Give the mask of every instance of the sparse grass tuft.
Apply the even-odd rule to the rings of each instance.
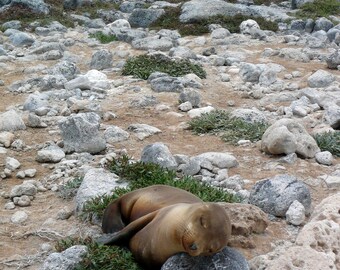
[[[133,190],[156,184],[163,184],[177,187],[185,190],[191,192],[205,201],[220,202],[240,202],[236,196],[226,193],[222,190],[197,181],[191,177],[187,176],[180,179],[176,178],[176,172],[163,168],[158,164],[138,162],[132,162],[128,156],[122,156],[112,161],[108,168],[110,170],[129,182],[129,188],[116,188],[112,195],[99,196],[89,201],[84,205],[83,212],[88,215],[94,215],[101,217],[107,205],[113,200]],[[76,270],[88,270],[96,269],[105,270],[114,269],[121,270],[126,269],[139,270],[143,270],[135,261],[131,253],[126,249],[120,247],[114,246],[99,245],[89,238],[85,239],[70,238],[59,241],[56,246],[56,250],[60,252],[74,245],[86,245],[89,250],[88,254],[83,261],[77,266]]]
[[[47,0],[46,3],[51,5],[50,14],[47,16],[44,14],[33,13],[29,8],[22,4],[17,4],[13,7],[12,7],[1,13],[1,18],[0,22],[3,22],[11,20],[20,20],[23,26],[24,27],[28,26],[31,22],[36,21],[40,23],[40,25],[45,26],[53,22],[53,21],[57,21],[67,27],[74,27],[74,23],[72,19],[68,15],[64,14],[63,6],[62,1]]]
[[[261,122],[249,123],[240,118],[232,117],[230,113],[226,111],[222,110],[215,110],[211,112],[203,114],[199,117],[193,119],[189,121],[189,128],[196,134],[203,134],[207,133],[214,134],[219,134],[223,140],[227,142],[232,144],[236,144],[240,139],[249,140],[255,142],[261,140],[263,134],[267,128],[267,124]]]
[[[90,220],[93,215],[94,215],[100,219],[103,215],[105,209],[109,203],[123,195],[131,191],[131,189],[129,188],[121,188],[117,187],[112,193],[111,195],[106,194],[104,195],[98,196],[91,199],[84,204],[82,211],[82,216],[85,217],[90,217]]]
[[[116,36],[114,35],[108,35],[102,32],[97,32],[93,34],[90,34],[89,36],[90,38],[94,38],[101,42],[102,44],[106,44],[112,42],[112,41],[116,41],[118,40]]]
[[[230,129],[224,131],[224,133],[221,138],[226,142],[228,143],[235,144],[240,140],[250,140],[251,142],[255,142],[261,140],[262,136],[268,127],[268,125],[264,123],[261,122],[249,123],[243,120],[238,118],[234,118],[232,122],[233,122],[233,127]]]
[[[39,22],[41,26],[45,26],[49,24],[54,21],[57,21],[67,27],[74,27],[74,22],[70,16],[69,10],[65,10],[63,5],[63,1],[49,0],[45,0],[46,4],[50,4],[50,12],[47,17],[45,14],[41,14],[33,13],[30,9],[26,8],[24,4],[17,4],[13,7],[1,13],[0,23],[11,20],[21,20],[23,27],[25,27],[32,22],[35,21]],[[98,10],[102,9],[105,10],[111,10],[118,9],[119,5],[115,3],[107,1],[95,0],[84,4],[71,12],[82,15],[86,13],[93,19],[98,17]]]
[[[76,195],[77,191],[81,184],[83,180],[83,178],[81,177],[77,177],[72,180],[68,182],[64,185],[59,188],[59,196],[64,199],[71,199]]]
[[[142,270],[142,268],[136,263],[134,258],[130,251],[125,248],[114,246],[100,245],[98,244],[90,238],[83,239],[77,238],[68,238],[58,242],[56,245],[56,251],[61,252],[72,246],[77,245],[86,245],[88,248],[88,255],[84,259],[75,269],[78,270],[110,270],[114,269],[119,270]]]
[[[333,132],[327,132],[320,134],[315,135],[314,137],[321,151],[328,151],[332,153],[334,155],[338,157],[340,157],[340,131],[337,131]]]
[[[74,12],[80,15],[84,14],[88,14],[92,19],[97,18],[98,18],[98,10],[118,10],[119,8],[119,4],[115,3],[113,2],[115,1],[108,1],[96,0],[92,1],[84,2],[82,6],[78,7]]]
[[[299,18],[307,19],[308,18],[316,19],[320,17],[327,17],[331,15],[339,15],[340,13],[340,2],[337,0],[316,0],[314,1],[309,3],[305,3],[296,14]]]
[[[150,75],[152,73],[157,71],[167,73],[171,76],[177,77],[185,75],[191,73],[195,73],[198,77],[202,78],[206,78],[206,73],[201,66],[191,63],[190,60],[185,59],[179,60],[173,60],[166,58],[153,55],[140,55],[133,57],[129,58],[123,68],[122,75],[132,75],[139,78],[143,79],[147,79]]]
[[[187,24],[180,22],[179,17],[181,13],[181,6],[173,8],[166,8],[164,14],[156,21],[149,27],[152,29],[163,29],[163,28],[176,30],[177,29],[182,36],[194,35],[195,36],[204,34],[209,32],[209,24],[219,24],[223,27],[228,29],[232,33],[239,33],[240,31],[239,26],[241,22],[248,19],[252,19],[256,20],[262,30],[268,30],[277,31],[278,27],[277,23],[266,20],[261,17],[254,17],[238,14],[234,16],[229,16],[219,15],[213,16],[209,18],[203,19]]]
[[[102,217],[104,211],[107,205],[113,200],[133,190],[153,185],[160,184],[172,186],[185,190],[194,194],[205,201],[216,202],[237,202],[240,200],[235,196],[225,192],[221,189],[210,186],[206,183],[202,183],[189,176],[178,179],[175,172],[162,167],[160,165],[152,163],[132,162],[127,156],[123,156],[114,160],[109,166],[109,170],[120,176],[123,179],[129,182],[128,188],[118,188],[113,191],[113,195],[99,196],[87,202],[84,206],[83,211],[85,215],[95,215],[98,217]]]

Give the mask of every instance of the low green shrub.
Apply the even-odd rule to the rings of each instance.
[[[157,30],[165,28],[167,29],[178,30],[182,36],[194,35],[195,36],[204,34],[209,32],[209,24],[219,24],[223,27],[227,29],[232,33],[240,33],[239,25],[244,21],[248,19],[256,20],[262,30],[270,30],[275,32],[278,30],[278,26],[276,22],[269,21],[261,17],[247,16],[239,14],[232,16],[218,15],[203,19],[198,20],[187,24],[180,22],[179,17],[181,13],[181,7],[173,7],[165,9],[165,13],[149,27],[152,29],[156,29]]]
[[[320,17],[327,17],[331,15],[339,15],[340,13],[340,2],[337,0],[316,0],[312,2],[308,2],[301,6],[299,11],[297,11],[296,15],[300,18],[306,19],[311,18],[316,19]]]
[[[185,190],[194,194],[204,201],[217,202],[237,202],[240,200],[235,196],[225,192],[223,190],[198,181],[190,176],[185,176],[177,179],[175,171],[164,168],[157,164],[152,163],[132,162],[126,155],[113,160],[108,169],[118,175],[129,183],[128,188],[118,188],[113,191],[113,195],[100,196],[96,197],[89,201],[84,206],[83,211],[85,215],[95,215],[101,218],[106,207],[111,201],[123,195],[124,194],[137,189],[159,184],[173,186]]]
[[[59,196],[64,199],[71,199],[76,195],[77,191],[81,184],[83,180],[83,178],[81,177],[77,177],[72,180],[68,182],[64,185],[59,188]]]
[[[102,44],[106,44],[112,42],[112,41],[116,41],[118,40],[116,36],[114,35],[108,35],[102,32],[97,32],[93,34],[90,34],[89,36],[90,38],[94,38],[101,42]]]
[[[336,131],[334,132],[327,132],[315,135],[314,137],[321,151],[328,151],[332,153],[334,155],[338,157],[340,157],[340,131]]]
[[[230,113],[226,111],[222,110],[215,110],[209,113],[205,113],[200,116],[189,121],[189,128],[196,134],[216,134],[220,135],[223,140],[229,143],[236,144],[240,139],[249,140],[255,142],[261,140],[263,134],[267,128],[267,124],[261,122],[249,123],[240,118],[232,117]]]
[[[157,55],[138,55],[140,56],[135,56],[128,59],[125,64],[122,71],[122,75],[132,75],[139,78],[143,79],[147,79],[151,73],[158,71],[159,72],[163,72],[175,77],[182,76],[191,73],[197,74],[196,75],[201,78],[206,78],[206,73],[201,66],[191,63],[190,60],[185,59],[177,60],[172,60],[168,58],[156,56]]]
[[[75,270],[113,270],[111,269],[120,270],[143,270],[136,262],[133,256],[129,250],[125,248],[116,246],[99,245],[94,241],[90,238],[83,239],[77,238],[66,238],[68,239],[60,240],[56,245],[56,251],[61,252],[72,246],[77,245],[86,245],[88,248],[88,254],[80,264],[76,266]]]
[[[232,194],[226,193],[222,190],[197,181],[190,176],[186,176],[182,178],[176,178],[176,172],[166,169],[157,164],[138,162],[132,162],[128,156],[125,155],[113,160],[108,169],[118,175],[123,179],[129,182],[128,188],[116,188],[111,195],[98,196],[85,203],[83,209],[84,215],[95,215],[100,218],[108,204],[115,199],[133,190],[156,184],[161,184],[168,185],[183,189],[192,193],[199,197],[204,201],[221,202],[239,202],[238,198]],[[132,255],[127,249],[115,246],[99,245],[89,238],[87,239],[65,239],[58,242],[56,248],[60,252],[74,245],[86,245],[88,248],[88,254],[83,261],[75,268],[78,270],[85,270],[94,269],[107,270],[111,269],[124,270],[122,269],[143,270],[135,261]]]
[[[25,6],[25,5],[17,3],[16,5],[12,7],[7,9],[1,13],[0,24],[10,20],[18,20],[22,22],[23,27],[27,27],[31,23],[35,21],[39,22],[43,26],[48,25],[54,21],[57,21],[67,27],[74,27],[74,22],[69,16],[64,14],[63,6],[61,1],[46,0],[45,3],[50,4],[50,11],[49,15],[35,13]]]

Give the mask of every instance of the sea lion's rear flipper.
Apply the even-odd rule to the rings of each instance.
[[[127,244],[130,239],[139,231],[142,229],[154,219],[158,212],[159,211],[155,211],[153,212],[148,214],[130,223],[125,227],[121,230],[117,232],[109,234],[105,234],[100,237],[96,239],[96,242],[100,244],[113,245],[118,245]]]
[[[102,231],[105,233],[111,234],[117,232],[118,232],[124,228],[125,226],[122,215],[120,207],[121,201],[122,200],[118,199],[109,204],[105,210],[104,213],[102,221]]]

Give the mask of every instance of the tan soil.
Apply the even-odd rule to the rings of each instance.
[[[151,143],[160,142],[167,144],[173,154],[194,155],[210,151],[229,152],[235,156],[240,164],[237,168],[230,169],[229,176],[239,174],[242,178],[250,180],[247,188],[251,187],[255,182],[261,179],[283,173],[293,174],[303,180],[314,179],[321,175],[331,173],[334,168],[317,164],[313,159],[309,160],[298,159],[294,164],[285,164],[285,170],[266,170],[265,166],[270,162],[274,162],[279,158],[261,153],[257,144],[239,147],[228,145],[216,136],[211,135],[197,136],[181,127],[190,119],[183,112],[180,117],[168,112],[180,113],[177,109],[178,103],[178,94],[172,93],[152,93],[146,82],[139,81],[130,84],[143,87],[139,94],[132,91],[110,94],[101,104],[103,112],[113,111],[119,118],[102,123],[106,125],[113,124],[125,129],[131,124],[138,123],[148,124],[159,128],[163,132],[140,141],[132,135],[128,141],[114,145],[114,150],[126,149],[129,156],[138,159],[144,146]],[[0,261],[7,261],[14,257],[18,259],[18,263],[22,261],[17,255],[27,257],[41,252],[41,244],[46,243],[54,245],[58,236],[41,233],[43,227],[65,236],[75,229],[81,230],[91,225],[82,222],[73,216],[68,221],[58,221],[43,225],[50,218],[56,219],[56,213],[65,206],[74,208],[73,202],[61,199],[51,190],[44,192],[39,192],[30,207],[11,210],[4,210],[4,205],[8,200],[0,196]],[[233,100],[236,108],[241,107],[252,108],[255,100],[243,98],[233,90],[230,84],[219,82],[217,68],[211,67],[208,71],[208,77],[203,81],[204,87],[201,91],[203,104],[212,104],[215,108],[228,109],[227,102]],[[50,140],[61,140],[58,135],[48,135],[50,128],[42,129],[28,128],[24,131],[15,132],[15,137],[20,139],[33,149],[23,152],[16,152],[9,149],[7,156],[17,158],[21,163],[21,169],[36,168],[38,171],[35,179],[39,180],[50,173],[50,169],[54,165],[44,165],[34,162],[37,150],[35,146]],[[0,78],[5,82],[5,86],[0,86],[0,112],[4,111],[10,106],[16,106],[24,102],[28,94],[22,94],[18,95],[7,92],[6,87],[16,81],[24,79],[26,75],[22,72],[25,67],[32,67],[41,63],[45,65],[54,65],[55,61],[47,62],[35,61],[31,63],[9,62],[7,70],[0,70]],[[265,234],[255,236],[256,247],[252,249],[245,249],[241,250],[248,259],[260,254],[264,254],[273,249],[272,243],[278,240],[291,238],[284,220],[275,222],[271,222]],[[306,81],[305,77],[317,69],[325,69],[324,63],[317,62],[303,63],[286,60],[278,57],[274,57],[269,60],[282,65],[287,69],[286,73],[296,70],[302,71],[304,77],[296,79],[303,87]],[[166,111],[158,111],[152,107],[144,109],[129,107],[131,98],[147,94],[156,96],[160,103],[168,105],[170,109]],[[99,48],[91,48],[82,43],[69,48],[71,52],[82,56],[84,60],[79,66],[82,72],[86,72],[93,51]],[[260,63],[260,55],[264,48],[286,46],[282,44],[258,44],[242,45],[242,48],[254,52],[246,61]],[[310,185],[314,205],[336,191],[329,189],[323,185],[314,187]],[[24,210],[29,214],[29,218],[24,225],[14,225],[8,221],[16,210]],[[19,179],[15,179],[15,172],[12,177],[0,181],[0,192],[9,192],[13,186],[23,182]],[[127,44],[116,42],[106,46],[113,50],[118,44],[123,47],[130,48]],[[107,73],[108,77],[115,80],[120,78],[119,74],[113,73]],[[24,269],[39,269],[39,263],[34,263]],[[5,155],[0,155],[0,171],[4,163]],[[0,264],[0,269],[9,269],[8,265]],[[231,46],[231,50],[237,51],[239,46]],[[339,157],[334,163],[340,164]],[[141,53],[139,50],[133,53]],[[8,71],[13,69],[17,72]]]

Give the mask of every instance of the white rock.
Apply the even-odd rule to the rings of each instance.
[[[17,211],[12,215],[11,220],[11,222],[15,224],[21,224],[25,222],[28,218],[28,216],[26,212],[24,211]]]
[[[14,140],[15,136],[13,133],[5,131],[6,132],[0,132],[0,144],[3,144],[6,148],[10,147],[10,146]]]
[[[181,103],[178,107],[178,109],[184,112],[188,112],[188,111],[192,110],[193,106],[192,106],[191,102],[187,101],[183,103]]]
[[[15,209],[15,204],[13,202],[9,202],[5,204],[4,209],[8,210],[12,210]]]
[[[28,169],[24,171],[26,177],[29,177],[33,178],[36,174],[37,170],[35,169]]]
[[[16,177],[20,179],[24,179],[25,177],[25,172],[23,171],[19,171],[16,175]]]
[[[200,116],[204,113],[208,113],[214,110],[215,110],[215,108],[211,106],[206,106],[208,107],[205,107],[193,109],[189,111],[188,112],[189,117],[192,118],[198,117]]]
[[[325,181],[327,185],[327,187],[332,188],[339,188],[340,186],[340,176],[327,176],[325,179]]]
[[[333,158],[332,154],[328,151],[322,151],[324,152],[320,152],[316,153],[315,158],[318,163],[325,165],[332,165],[333,163]]]
[[[304,222],[305,218],[305,209],[304,207],[299,201],[295,200],[290,206],[286,213],[286,219],[288,223],[292,224],[297,226],[302,224]]]
[[[243,21],[240,25],[240,32],[243,34],[251,34],[251,30],[256,29],[260,29],[259,25],[258,24],[255,20],[249,19],[245,21]]]
[[[331,73],[328,72],[324,70],[319,70],[314,73],[307,79],[308,85],[310,87],[315,88],[326,87],[330,85],[335,79],[335,76]]]
[[[20,162],[16,159],[15,158],[7,157],[6,160],[6,168],[7,168],[12,171],[16,170],[17,169],[21,166]]]

